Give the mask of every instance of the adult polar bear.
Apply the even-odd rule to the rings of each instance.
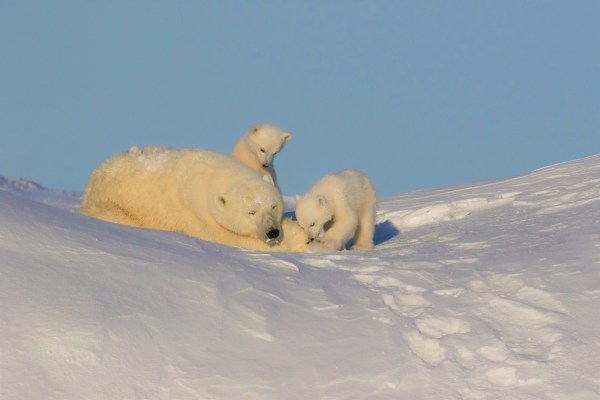
[[[206,150],[157,147],[147,147],[140,149],[134,146],[128,151],[109,158],[92,173],[83,195],[80,212],[86,215],[117,223],[133,226],[185,232],[189,235],[216,242],[255,250],[272,251],[306,251],[306,236],[294,221],[286,220],[282,230],[282,197],[278,190],[254,171],[230,157]]]
[[[305,231],[310,242],[314,241],[335,250],[343,250],[350,239],[355,239],[351,250],[365,250],[374,248],[373,240],[375,217],[377,206],[377,195],[374,187],[367,175],[360,171],[353,169],[347,169],[335,174],[327,174],[320,178],[309,190],[305,195],[296,197],[296,216],[299,224]]]
[[[232,157],[242,162],[259,173],[278,187],[277,176],[273,165],[275,156],[293,136],[289,133],[283,131],[275,125],[267,124],[257,124],[251,127],[249,131],[238,139],[232,151]]]

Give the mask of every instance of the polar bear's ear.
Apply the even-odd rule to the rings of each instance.
[[[252,126],[250,131],[251,133],[252,134],[256,134],[259,130],[259,126],[257,125],[253,125],[255,126]]]
[[[299,202],[302,196],[298,194],[296,194],[295,198],[297,204]]]
[[[223,208],[226,206],[227,202],[225,195],[219,195],[215,197],[215,203],[218,208]]]
[[[322,195],[318,195],[316,198],[317,206],[322,207],[326,206],[327,204],[327,199]]]
[[[284,132],[283,135],[284,142],[286,142],[292,139],[292,137],[291,133],[287,132]]]

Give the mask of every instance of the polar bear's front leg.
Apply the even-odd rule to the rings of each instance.
[[[369,250],[374,248],[373,237],[374,233],[375,217],[375,211],[373,207],[372,209],[363,211],[359,221],[354,239],[354,244],[351,248],[351,250]]]
[[[320,238],[315,240],[315,241],[319,247],[323,249],[323,251],[327,249],[334,251],[339,251],[343,250],[344,246],[344,245],[341,244],[341,241],[329,238],[325,236],[324,236]]]
[[[137,227],[144,227],[144,225],[129,211],[120,205],[114,202],[104,202],[99,204],[101,206],[96,205],[90,210],[82,211],[82,214],[90,216],[106,221],[119,224]]]

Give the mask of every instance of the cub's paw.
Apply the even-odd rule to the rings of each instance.
[[[374,245],[371,243],[356,243],[349,249],[352,250],[370,250],[374,248]]]

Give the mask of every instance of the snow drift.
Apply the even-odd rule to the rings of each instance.
[[[0,399],[571,399],[599,399],[600,395],[600,155],[545,168],[521,177],[384,198],[381,203],[374,251],[320,254],[262,253],[205,242],[182,234],[119,226],[76,214],[80,194],[49,189],[23,180],[0,178]]]

